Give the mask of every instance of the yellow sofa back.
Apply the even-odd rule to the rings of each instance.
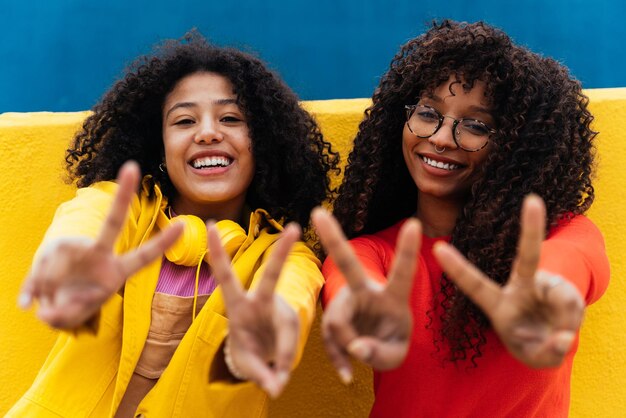
[[[20,285],[29,267],[32,256],[59,203],[72,197],[75,190],[63,182],[63,160],[64,150],[88,112],[66,113],[6,113],[0,115],[0,194],[5,200],[0,206],[0,277],[5,286],[0,295],[0,383],[0,414],[4,414],[30,385],[57,335],[37,320],[31,312],[22,312],[15,306]],[[597,143],[599,161],[596,182],[597,198],[589,215],[604,233],[612,269],[612,281],[606,294],[599,302],[588,309],[574,369],[571,410],[571,417],[626,417],[626,348],[626,282],[620,279],[626,275],[626,225],[626,167],[626,139],[623,134],[626,124],[626,88],[587,90],[596,120],[593,127],[600,132]],[[363,367],[357,367],[356,380],[349,388],[342,386],[328,362],[321,343],[318,317],[301,363],[283,397],[271,404],[270,417],[366,417],[372,401],[370,371]],[[339,150],[345,162],[364,110],[370,102],[365,99],[304,102],[306,108],[315,114],[327,139]]]

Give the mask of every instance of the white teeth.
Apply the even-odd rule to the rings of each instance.
[[[456,169],[460,166],[456,164],[444,163],[440,161],[436,161],[426,157],[422,156],[421,155],[422,160],[427,164],[433,167],[451,171]]]
[[[206,157],[197,159],[192,162],[192,166],[195,168],[216,167],[225,167],[231,164],[231,160],[226,157],[220,156],[214,156],[210,157]]]

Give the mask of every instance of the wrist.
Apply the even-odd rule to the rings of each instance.
[[[224,348],[224,360],[229,371],[232,376],[239,380],[244,381],[249,380],[245,375],[234,363],[230,348],[230,336],[227,336],[225,341]]]

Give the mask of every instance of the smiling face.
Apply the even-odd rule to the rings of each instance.
[[[492,127],[495,121],[489,111],[489,104],[484,95],[485,83],[476,80],[472,89],[466,92],[453,76],[448,81],[437,87],[432,96],[423,96],[418,104],[429,106],[446,116],[440,129],[429,138],[417,138],[405,124],[403,132],[403,153],[406,165],[418,189],[420,195],[427,195],[440,199],[455,201],[462,201],[470,190],[471,186],[481,176],[481,166],[490,152],[490,144],[475,152],[467,152],[459,148],[454,141],[452,129],[453,119],[469,118],[479,120]],[[435,145],[439,150],[446,149],[440,153],[435,151]]]
[[[178,194],[170,202],[177,214],[192,214],[204,218],[240,220],[247,190],[253,179],[255,167],[248,127],[244,114],[237,103],[237,97],[229,80],[219,74],[207,72],[197,72],[182,78],[166,98],[163,108],[163,136],[167,173]]]

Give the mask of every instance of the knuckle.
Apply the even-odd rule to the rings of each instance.
[[[571,294],[565,301],[565,308],[568,312],[577,313],[581,313],[584,309],[584,303],[581,298],[577,295],[575,294]]]

